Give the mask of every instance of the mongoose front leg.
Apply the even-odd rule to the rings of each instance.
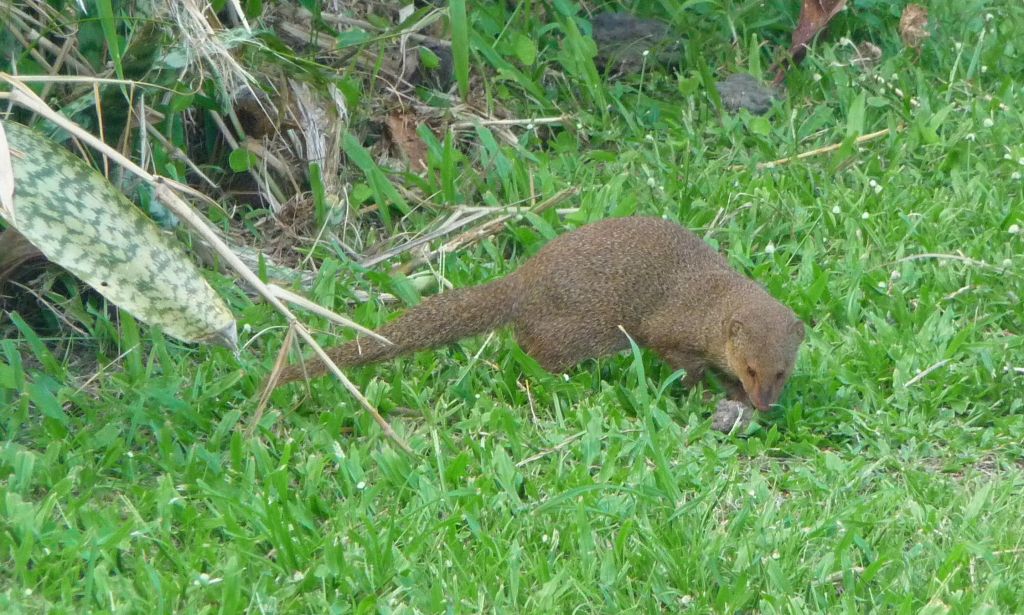
[[[674,370],[683,369],[687,372],[681,382],[685,389],[691,389],[704,378],[707,364],[702,359],[695,355],[684,350],[673,348],[668,349],[660,348],[654,348],[655,352]]]
[[[753,408],[754,405],[746,391],[743,387],[739,380],[727,375],[719,373],[719,378],[726,391],[728,399],[742,403]]]

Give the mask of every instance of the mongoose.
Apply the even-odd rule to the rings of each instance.
[[[673,222],[651,217],[627,217],[596,222],[555,238],[510,275],[482,285],[449,291],[428,298],[377,331],[394,344],[388,345],[371,338],[353,341],[327,351],[338,366],[354,366],[391,359],[419,350],[434,348],[511,323],[519,345],[545,369],[557,374],[582,361],[629,348],[626,332],[640,345],[652,349],[674,369],[686,369],[683,385],[691,386],[701,380],[709,369],[717,373],[730,398],[766,411],[777,402],[793,367],[805,328],[794,312],[770,296],[761,286],[733,270],[725,259],[695,234]],[[279,384],[325,373],[325,368],[316,358],[282,370]]]

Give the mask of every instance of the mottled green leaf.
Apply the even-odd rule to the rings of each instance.
[[[10,147],[10,163],[14,179],[13,212],[0,211],[5,219],[49,258],[83,280],[115,304],[148,323],[161,326],[166,333],[184,341],[218,343],[234,348],[236,340],[235,323],[231,312],[202,276],[178,242],[160,229],[99,173],[65,149],[25,126],[10,122],[0,122]]]

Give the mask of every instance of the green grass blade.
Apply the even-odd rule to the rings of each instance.
[[[117,32],[117,21],[113,11],[111,0],[97,0],[96,5],[98,16],[116,73],[119,79],[124,79],[121,44],[119,36]]]
[[[455,75],[460,96],[464,99],[468,96],[469,82],[469,26],[465,0],[451,0],[449,4],[449,16],[451,25],[452,51]]]
[[[342,148],[351,161],[363,172],[378,201],[380,214],[385,218],[385,223],[390,225],[390,215],[388,211],[388,202],[398,207],[402,212],[406,213],[410,212],[410,207],[384,173],[373,160],[369,151],[350,133],[346,133],[342,140]]]

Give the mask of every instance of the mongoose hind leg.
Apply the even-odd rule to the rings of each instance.
[[[619,330],[603,331],[593,327],[581,326],[581,318],[577,315],[567,315],[562,317],[546,317],[543,321],[523,322],[515,323],[516,339],[523,350],[537,361],[545,370],[556,374],[565,372],[575,365],[587,359],[602,356],[628,347],[628,339]]]

